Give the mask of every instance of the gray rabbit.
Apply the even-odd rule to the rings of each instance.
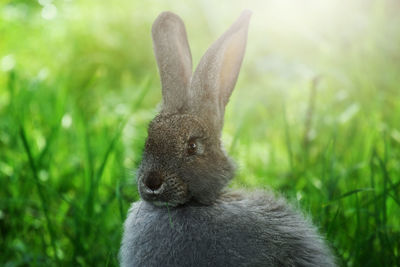
[[[334,257],[310,221],[279,197],[268,191],[247,192],[223,190],[234,176],[235,166],[222,147],[220,139],[224,115],[224,110],[235,85],[244,55],[251,12],[245,10],[238,19],[205,53],[193,75],[191,55],[183,22],[178,16],[170,12],[161,13],[152,26],[152,33],[155,54],[161,78],[163,102],[161,112],[150,123],[142,161],[137,173],[138,188],[143,201],[133,203],[125,223],[120,255],[121,266],[308,266],[335,266]]]

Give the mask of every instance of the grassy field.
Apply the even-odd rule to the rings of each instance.
[[[134,170],[139,164],[148,121],[156,114],[161,92],[150,36],[151,23],[162,10],[171,10],[181,15],[186,23],[195,64],[207,48],[233,21],[244,7],[254,11],[250,28],[247,52],[239,80],[227,109],[223,139],[226,148],[239,165],[238,174],[231,187],[272,188],[282,193],[308,213],[330,243],[342,266],[400,266],[400,4],[396,0],[310,1],[210,1],[190,0],[184,5],[175,1],[82,1],[43,0],[39,1],[2,0],[0,7],[0,266],[116,266],[122,226],[129,204],[139,198],[135,183]]]

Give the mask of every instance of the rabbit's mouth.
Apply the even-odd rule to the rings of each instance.
[[[190,195],[186,184],[181,179],[176,176],[171,176],[166,178],[158,188],[149,188],[142,179],[140,179],[139,186],[139,192],[143,200],[151,203],[157,206],[167,206],[174,207],[186,203],[190,199]]]

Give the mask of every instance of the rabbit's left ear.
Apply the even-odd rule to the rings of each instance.
[[[241,15],[227,31],[210,47],[202,58],[193,76],[189,93],[189,99],[191,111],[201,116],[207,121],[211,123],[215,130],[221,130],[223,125],[223,119],[225,107],[233,90],[237,80],[244,55],[247,39],[248,28],[251,12],[246,9]]]

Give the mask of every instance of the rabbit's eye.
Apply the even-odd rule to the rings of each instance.
[[[189,140],[187,150],[188,155],[192,155],[196,154],[197,149],[197,145],[195,141],[193,140]]]

